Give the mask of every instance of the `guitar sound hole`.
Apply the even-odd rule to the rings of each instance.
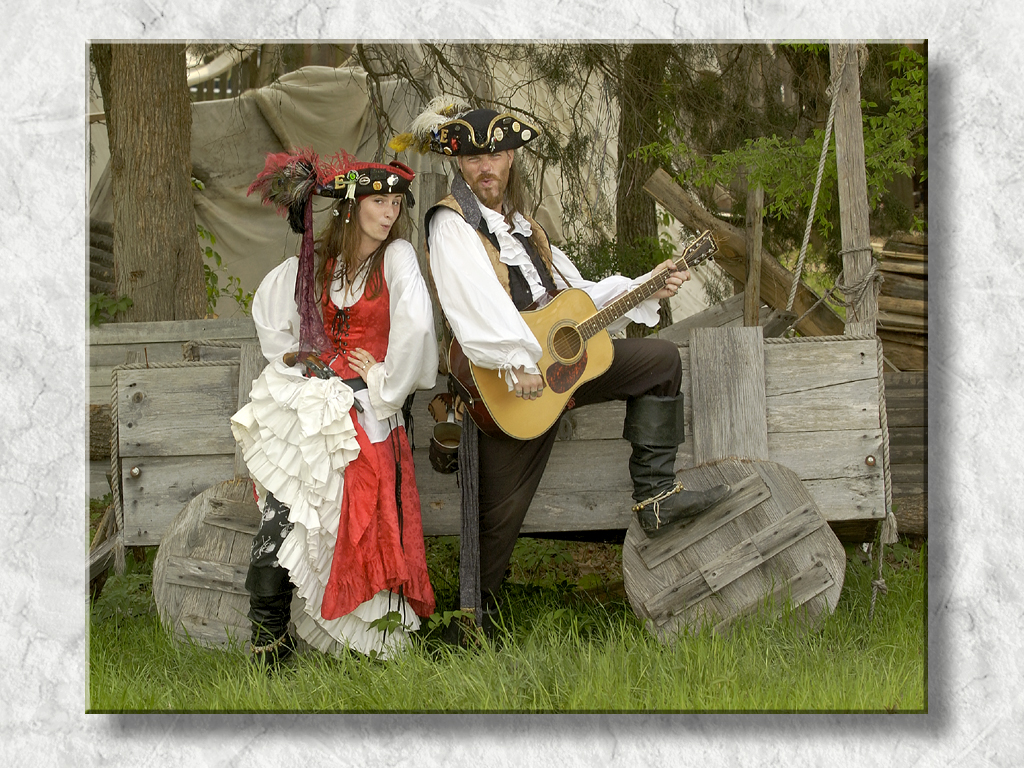
[[[574,325],[563,325],[554,330],[551,337],[551,345],[553,357],[558,360],[569,363],[577,359],[582,352],[583,342],[581,335]]]

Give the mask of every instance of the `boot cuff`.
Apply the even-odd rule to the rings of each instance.
[[[672,397],[647,395],[627,400],[623,432],[623,437],[632,444],[656,447],[675,447],[684,441],[684,397],[682,393]]]

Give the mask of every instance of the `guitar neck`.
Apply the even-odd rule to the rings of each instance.
[[[629,311],[650,298],[665,286],[670,273],[668,270],[663,270],[608,304],[589,318],[578,325],[578,329],[584,339],[589,339],[623,316]],[[677,269],[686,269],[707,258],[716,250],[710,232],[706,232],[675,261]]]

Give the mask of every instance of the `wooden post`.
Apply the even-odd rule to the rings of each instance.
[[[743,322],[744,326],[758,326],[761,301],[760,297],[763,220],[764,189],[758,185],[748,189],[746,205],[746,279],[744,293],[744,313]]]
[[[432,206],[449,194],[450,184],[447,176],[443,173],[425,172],[417,177],[420,183],[417,202],[419,238],[421,246],[418,251],[421,272],[426,280],[432,303],[436,338],[442,340],[443,314],[437,298],[433,281],[429,276],[429,268],[426,262],[427,246],[427,234],[424,226],[424,215]],[[448,373],[447,348],[439,350],[439,370],[443,375]]]
[[[249,400],[252,385],[254,381],[260,374],[267,363],[263,355],[259,344],[255,342],[246,342],[241,345],[240,354],[237,409],[241,409]],[[236,445],[234,463],[234,475],[236,479],[245,478],[249,476],[240,445]]]
[[[834,127],[835,131],[844,272],[844,283],[849,286],[855,286],[863,281],[870,271],[872,263],[869,227],[869,210],[866,179],[862,116],[860,104],[859,71],[857,46],[846,43],[832,43],[830,47],[830,59],[833,77],[843,67],[837,98]],[[877,314],[877,298],[875,286],[870,285],[852,307],[848,308],[845,332],[853,335],[874,334]]]

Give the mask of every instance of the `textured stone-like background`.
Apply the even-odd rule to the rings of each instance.
[[[1021,764],[1024,716],[1024,603],[1021,592],[1021,406],[1010,390],[1022,378],[1019,333],[1024,293],[1020,285],[1022,20],[1012,0],[949,2],[870,0],[844,3],[796,2],[644,2],[467,0],[443,3],[281,0],[273,4],[204,0],[40,3],[3,3],[0,194],[2,198],[3,306],[0,318],[0,501],[4,543],[0,598],[0,752],[14,765],[328,765],[789,766],[793,765],[1006,766]],[[86,43],[90,39],[362,38],[897,38],[930,40],[931,252],[929,714],[909,716],[444,716],[85,715],[83,525],[85,490],[86,315],[85,308]]]

